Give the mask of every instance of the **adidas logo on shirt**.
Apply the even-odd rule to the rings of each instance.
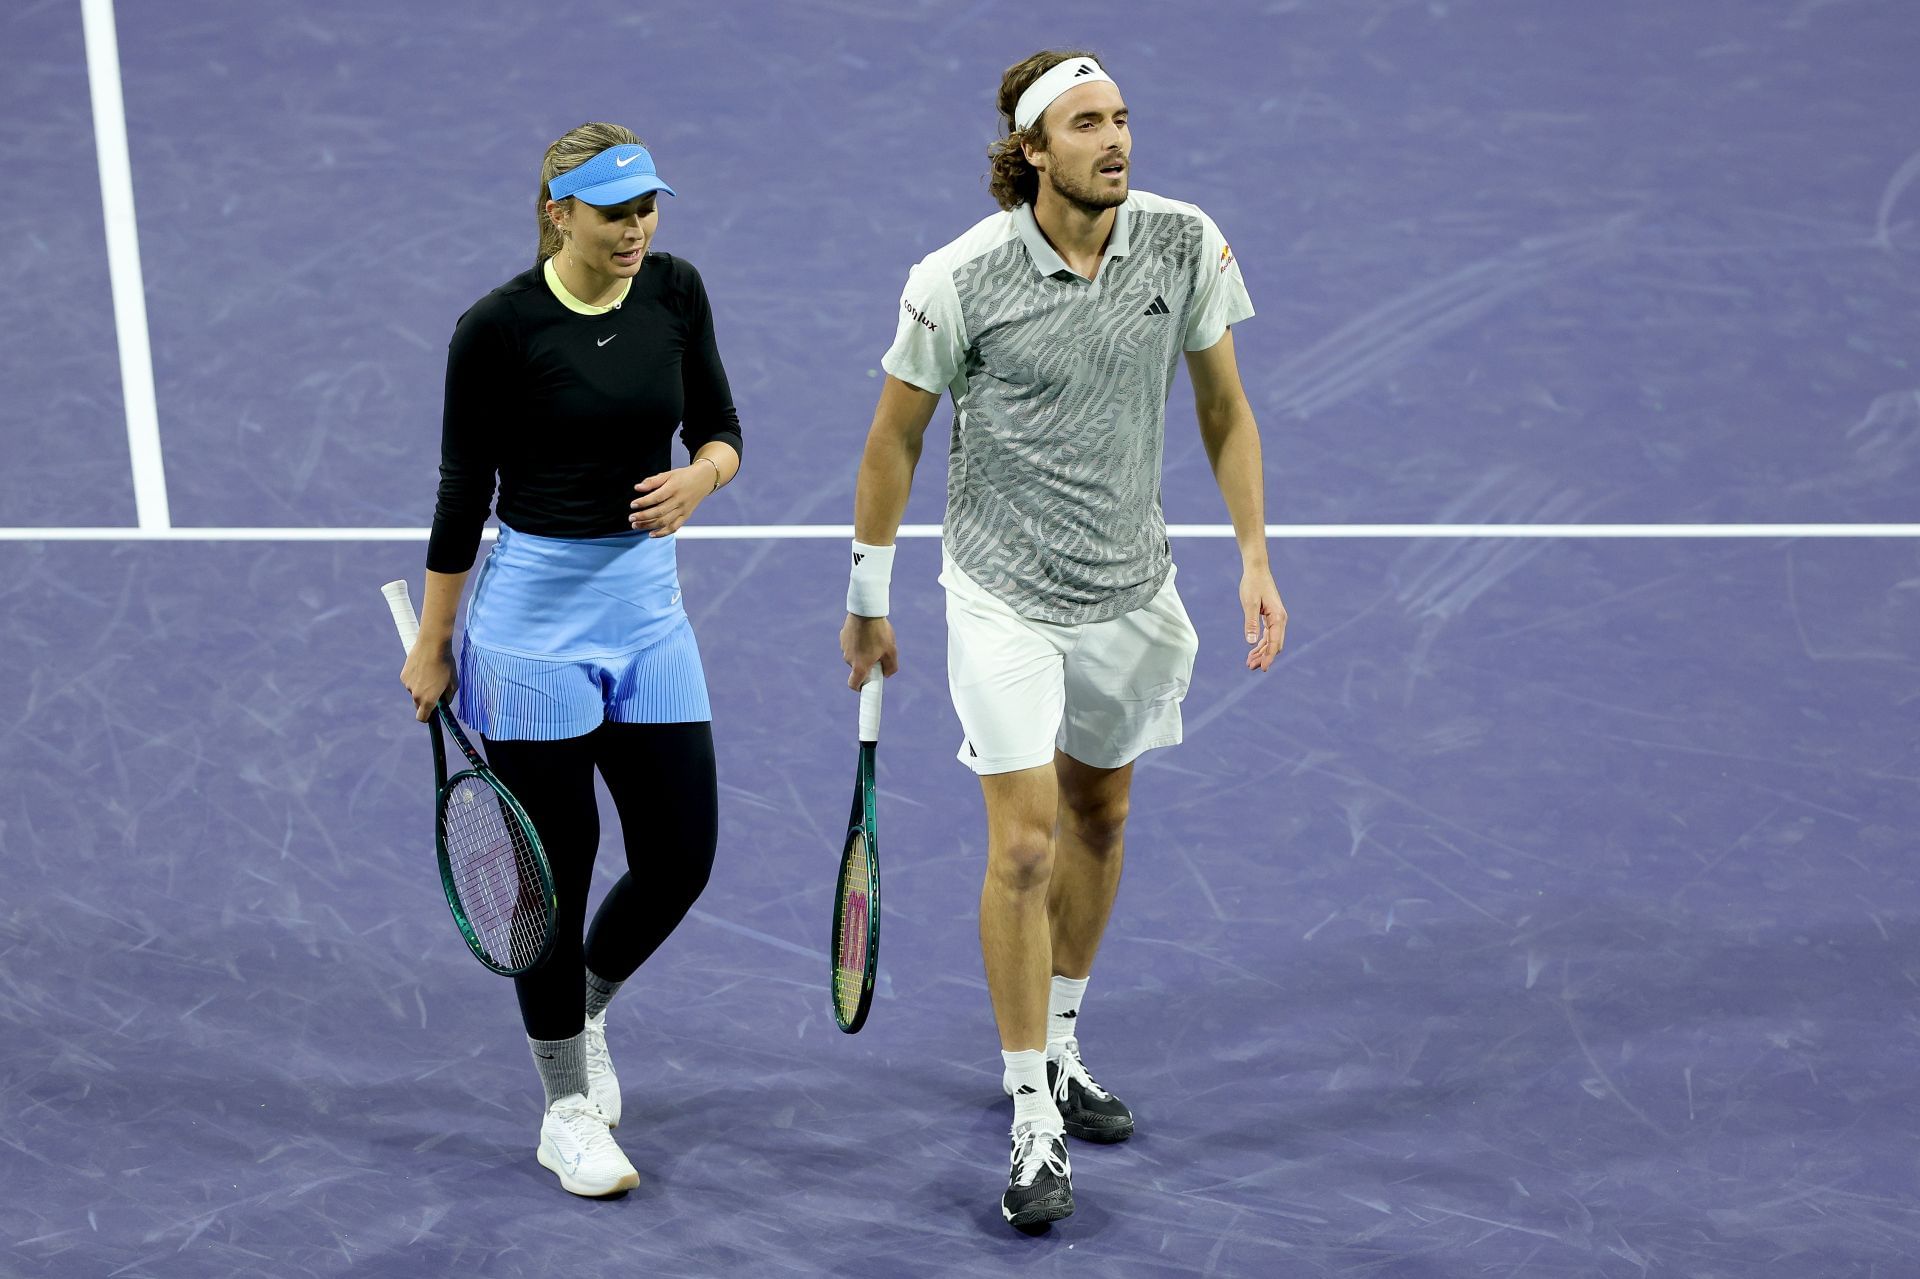
[[[1148,315],[1170,315],[1170,309],[1161,296],[1156,295],[1152,302],[1143,314]]]

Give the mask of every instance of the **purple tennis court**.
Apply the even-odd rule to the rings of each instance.
[[[1219,5],[795,4],[140,5],[48,0],[0,16],[0,143],[19,190],[0,209],[9,377],[0,404],[0,856],[0,1275],[212,1278],[333,1275],[1894,1276],[1920,1268],[1920,991],[1920,363],[1920,97],[1909,8],[1875,0],[1640,0],[1576,10],[1504,0]],[[865,1031],[839,1035],[828,1005],[827,919],[853,761],[854,702],[837,649],[855,469],[907,267],[994,209],[983,180],[1001,69],[1049,45],[1099,49],[1133,110],[1135,186],[1203,206],[1229,236],[1260,314],[1234,335],[1265,443],[1274,571],[1293,618],[1283,659],[1264,677],[1241,670],[1238,564],[1183,387],[1169,409],[1164,503],[1201,648],[1182,746],[1141,763],[1124,882],[1079,1037],[1141,1124],[1125,1146],[1073,1148],[1079,1211],[1037,1239],[1000,1222],[1007,1115],[975,926],[985,822],[946,691],[937,541],[903,540],[893,599],[903,654],[879,758],[886,912],[879,991]],[[409,714],[379,583],[419,575],[433,498],[446,337],[468,303],[533,260],[536,171],[546,141],[588,118],[630,123],[674,177],[656,241],[705,276],[745,435],[743,473],[701,510],[679,559],[712,690],[723,808],[716,875],[692,916],[626,988],[609,1018],[639,1189],[603,1203],[568,1196],[532,1158],[541,1102],[507,985],[472,962],[448,918],[433,863],[428,742]],[[134,220],[117,222],[97,25],[114,17]],[[906,518],[941,519],[943,408]],[[136,228],[142,318],[108,243]],[[621,861],[609,809],[601,887]]]

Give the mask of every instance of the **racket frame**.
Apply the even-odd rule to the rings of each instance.
[[[470,742],[443,697],[430,720],[436,779],[436,859],[446,901],[456,926],[476,959],[489,970],[504,976],[518,976],[539,967],[549,957],[556,940],[557,897],[551,870],[535,827],[515,796],[502,784]],[[536,957],[522,966],[501,965],[488,955],[461,899],[448,851],[446,810],[461,783],[469,777],[488,787],[527,835],[534,853],[533,864],[538,880],[537,889],[545,914],[543,926],[544,942]],[[469,766],[449,777],[442,725],[452,736]]]
[[[552,951],[556,934],[557,898],[551,868],[537,830],[515,796],[503,785],[466,736],[443,695],[429,719],[435,771],[435,839],[436,859],[447,904],[464,941],[477,960],[491,971],[506,976],[518,976],[540,966]],[[446,842],[446,809],[458,785],[470,777],[487,786],[507,809],[509,820],[518,822],[527,838],[544,911],[542,948],[531,962],[517,966],[503,966],[488,955],[462,903]],[[419,626],[406,580],[396,580],[381,587],[402,644],[410,655],[417,639]],[[442,726],[452,735],[468,766],[449,778]]]
[[[829,991],[836,1024],[846,1034],[858,1033],[868,1017],[878,968],[881,888],[880,882],[875,769],[882,676],[876,663],[861,691],[860,743],[853,800],[835,884],[835,899],[832,920]],[[865,958],[857,1001],[851,1013],[842,1012],[841,987],[841,959],[846,927],[848,866],[862,842],[867,866],[867,905],[865,923]]]

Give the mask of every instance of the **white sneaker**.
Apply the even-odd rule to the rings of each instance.
[[[591,1197],[606,1196],[638,1186],[639,1175],[612,1138],[604,1116],[584,1094],[572,1094],[556,1099],[548,1109],[543,1120],[536,1156],[542,1165],[557,1174],[562,1186],[573,1194]]]
[[[619,1127],[622,1106],[618,1080],[612,1064],[607,1044],[605,1028],[606,1009],[585,1021],[584,1028],[584,1049],[588,1099],[602,1111],[610,1128]]]

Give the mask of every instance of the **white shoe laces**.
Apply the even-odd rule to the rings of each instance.
[[[603,1079],[613,1074],[613,1069],[605,1029],[603,1012],[600,1017],[588,1019],[585,1023],[584,1056],[586,1074],[590,1081]]]
[[[1081,1059],[1076,1039],[1070,1038],[1064,1042],[1062,1053],[1057,1062],[1057,1073],[1053,1094],[1058,1103],[1067,1101],[1069,1081],[1073,1081],[1102,1101],[1109,1100],[1112,1096],[1094,1080]]]
[[[1068,1172],[1064,1143],[1057,1141],[1054,1133],[1040,1131],[1037,1125],[1025,1124],[1014,1128],[1012,1139],[1013,1146],[1014,1184],[1022,1188],[1031,1187],[1043,1168],[1049,1169],[1057,1176],[1066,1176]]]
[[[608,1158],[624,1159],[601,1112],[581,1095],[557,1100],[549,1110],[549,1116],[557,1119],[582,1156],[581,1165]]]

